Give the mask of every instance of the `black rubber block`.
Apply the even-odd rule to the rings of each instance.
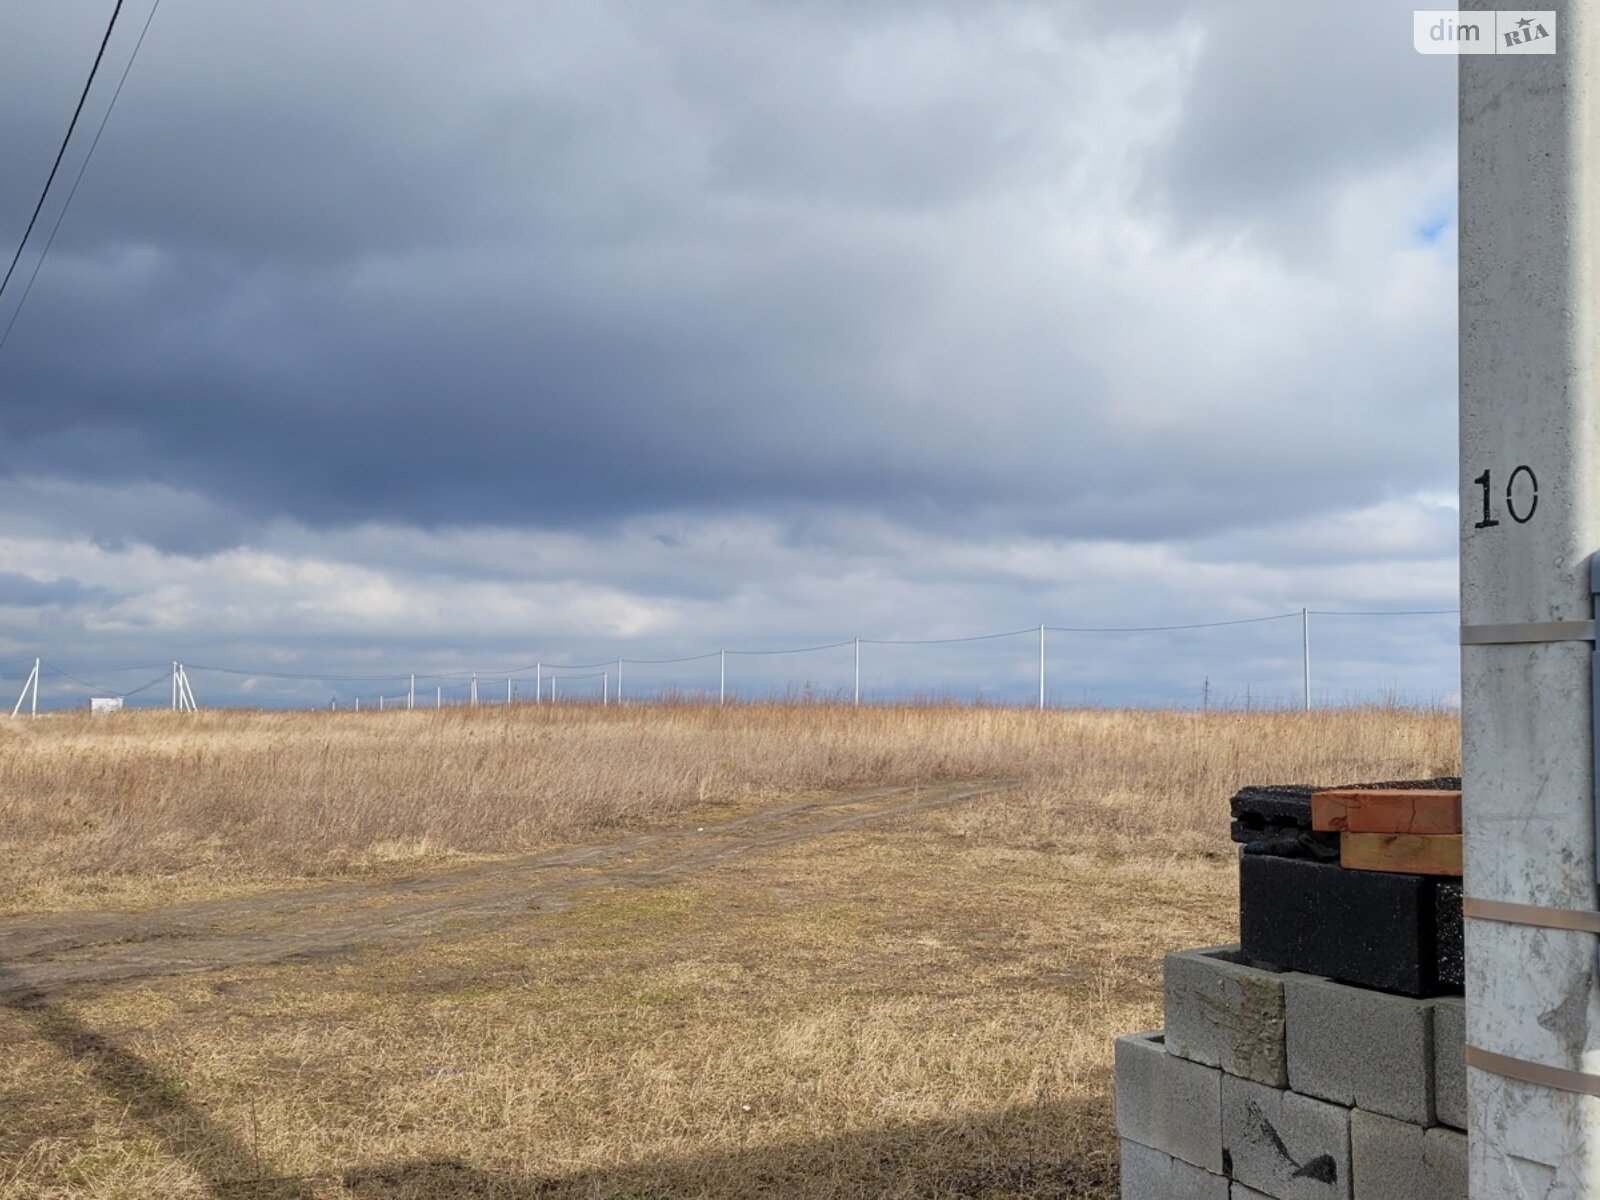
[[[1441,985],[1439,960],[1438,877],[1407,874],[1345,870],[1336,864],[1246,853],[1240,858],[1241,948],[1245,958],[1281,969],[1296,970],[1361,986],[1421,997],[1452,989]]]
[[[1436,885],[1436,934],[1438,982],[1442,989],[1458,992],[1464,990],[1464,962],[1463,885],[1461,879],[1440,879]]]

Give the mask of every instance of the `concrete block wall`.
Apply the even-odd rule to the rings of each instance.
[[[1116,1113],[1122,1148],[1123,1200],[1464,1200],[1466,1193],[1464,1026],[1461,998],[1416,999],[1251,965],[1235,946],[1171,953],[1165,967],[1165,1029],[1119,1038],[1116,1048]]]

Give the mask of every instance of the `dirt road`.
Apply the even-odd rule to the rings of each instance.
[[[461,936],[514,916],[571,907],[588,889],[651,886],[737,858],[867,825],[878,825],[1007,789],[1006,781],[975,781],[920,787],[877,788],[803,799],[716,824],[643,833],[544,854],[394,880],[360,882],[188,904],[138,913],[72,912],[0,920],[0,1004],[35,1002],[72,987],[208,970],[236,965],[332,955],[373,943]]]

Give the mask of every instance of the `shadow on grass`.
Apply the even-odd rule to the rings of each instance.
[[[819,1136],[815,1139],[553,1175],[520,1176],[441,1159],[353,1167],[341,1174],[288,1176],[274,1171],[247,1143],[187,1099],[184,1085],[23,986],[0,965],[0,1005],[71,1061],[103,1094],[159,1141],[162,1153],[191,1169],[203,1191],[216,1198],[245,1197],[298,1200],[335,1196],[361,1200],[437,1200],[455,1196],[511,1200],[682,1200],[691,1197],[910,1197],[1108,1200],[1116,1196],[1117,1177],[1109,1105],[1105,1100],[1050,1102],[998,1112]],[[9,1104],[0,1137],[0,1156],[37,1138],[92,1137],[92,1122],[56,1101],[48,1080],[40,1080],[38,1126],[30,1130],[27,1116]]]
[[[209,1193],[219,1197],[245,1194],[309,1200],[314,1194],[307,1180],[276,1178],[250,1147],[187,1100],[183,1084],[110,1040],[21,983],[0,965],[0,995],[6,996],[2,1006],[74,1063],[97,1088],[160,1141],[164,1153],[191,1168]],[[3,1123],[11,1140],[29,1136],[24,1115],[9,1106]],[[62,1116],[47,1099],[43,1121],[61,1122]],[[41,1091],[48,1097],[49,1081],[41,1081]],[[36,1132],[47,1135],[55,1131],[43,1129]]]
[[[1034,1200],[1114,1200],[1118,1190],[1113,1138],[1097,1134],[1111,1123],[1108,1103],[1098,1100],[1049,1103],[1001,1112],[829,1135],[810,1140],[542,1177],[522,1177],[480,1170],[452,1161],[413,1162],[348,1170],[341,1181],[346,1194],[364,1200],[430,1200],[456,1196],[508,1200],[683,1200],[690,1198],[829,1197],[1030,1198]]]

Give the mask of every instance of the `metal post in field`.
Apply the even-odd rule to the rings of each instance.
[[[436,709],[442,709],[442,685],[436,685]]]
[[[616,690],[616,694],[619,705],[623,703],[623,660],[619,657],[617,664],[617,668],[618,686]]]
[[[472,672],[470,682],[470,707],[476,707],[478,702],[477,680],[476,673]]]
[[[603,672],[603,706],[609,706],[609,672]]]
[[[176,712],[179,706],[178,701],[178,665],[176,661],[172,661],[171,690],[171,710]]]
[[[854,642],[854,705],[859,708],[860,702],[860,637],[855,637]]]
[[[1038,707],[1041,711],[1045,708],[1046,670],[1046,627],[1042,622],[1039,627],[1039,678]]]
[[[508,675],[506,682],[506,702],[508,706],[512,703],[512,678]]]
[[[1476,53],[1458,59],[1461,677],[1469,1192],[1473,1200],[1534,1196],[1564,1200],[1600,1196],[1600,1005],[1597,1001],[1596,705],[1595,598],[1600,569],[1600,182],[1600,9],[1588,2],[1550,0],[1554,10],[1537,13],[1474,12],[1486,26],[1525,15],[1540,53]]]
[[[408,711],[414,709],[415,705],[415,699],[416,685],[415,674],[413,673],[410,677],[407,699],[407,707]]]
[[[543,698],[542,694],[543,690],[542,685],[542,663],[536,663],[535,700],[536,704],[541,703]]]
[[[32,693],[32,705],[31,716],[37,716],[38,683],[41,665],[40,659],[36,658],[35,663],[25,682],[11,715],[13,719],[17,717],[24,702]]]
[[[1309,617],[1308,608],[1302,607],[1303,709],[1308,712],[1311,708],[1311,666],[1309,636]]]
[[[385,711],[385,696],[380,693],[379,700],[379,711]]]
[[[719,651],[719,705],[725,705],[726,699],[726,649]]]

